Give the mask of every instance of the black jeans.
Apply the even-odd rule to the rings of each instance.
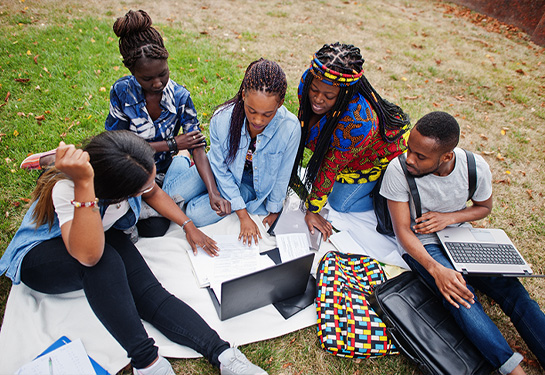
[[[137,368],[147,367],[156,359],[158,350],[153,339],[149,338],[140,319],[150,323],[169,339],[179,344],[190,347],[203,355],[214,365],[219,367],[218,356],[229,347],[229,343],[223,341],[213,329],[189,306],[165,290],[156,278],[137,249],[131,242],[128,236],[119,230],[111,229],[105,233],[106,243],[103,255],[98,263],[92,267],[85,267],[69,255],[61,238],[57,238],[42,242],[30,251],[23,259],[21,270],[21,279],[27,286],[42,293],[57,294],[83,289],[91,308],[101,322],[127,352],[133,366]]]

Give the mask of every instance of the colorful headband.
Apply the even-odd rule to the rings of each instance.
[[[314,77],[318,79],[327,84],[335,86],[350,86],[355,84],[360,79],[364,72],[363,70],[358,73],[353,70],[354,74],[350,74],[340,73],[333,70],[327,67],[319,61],[315,54],[310,66],[310,70]]]

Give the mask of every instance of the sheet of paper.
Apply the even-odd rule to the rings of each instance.
[[[333,244],[338,251],[344,253],[350,253],[365,254],[365,252],[361,246],[352,238],[348,231],[341,231],[336,233],[335,233],[329,237],[329,241]]]
[[[18,375],[41,375],[45,374],[56,375],[83,375],[96,374],[82,343],[79,339],[60,347],[44,355],[21,367],[15,374]]]
[[[308,254],[310,250],[308,238],[306,233],[291,233],[289,234],[277,234],[276,236],[277,246],[279,250],[282,263]]]
[[[187,250],[192,265],[193,273],[200,288],[210,285],[209,275],[213,274],[213,264],[211,260],[212,258],[202,248],[198,247],[197,250],[198,250],[197,255],[193,254],[192,248]]]

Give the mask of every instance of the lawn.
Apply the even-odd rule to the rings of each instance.
[[[544,49],[530,42],[528,37],[515,29],[446,2],[418,0],[414,1],[289,1],[186,1],[182,3],[125,1],[115,4],[98,0],[85,2],[46,0],[10,0],[0,5],[0,183],[0,255],[19,226],[38,173],[20,170],[18,166],[27,154],[53,148],[61,141],[76,143],[103,130],[110,86],[127,71],[122,64],[112,26],[114,20],[130,9],[146,9],[165,37],[172,79],[185,85],[190,90],[205,131],[214,107],[234,95],[248,63],[262,56],[278,61],[287,73],[289,84],[286,106],[293,112],[297,111],[296,87],[301,74],[308,65],[312,53],[323,44],[338,41],[359,45],[364,56],[367,78],[382,95],[402,106],[414,121],[432,110],[445,110],[457,118],[462,128],[461,146],[479,153],[490,163],[493,175],[495,205],[491,216],[475,225],[504,228],[533,266],[535,273],[545,273],[545,256],[541,248],[545,238],[544,163],[545,159],[545,78]],[[368,360],[349,360],[330,356],[319,348],[314,328],[309,328],[276,339],[245,346],[242,351],[273,374],[417,374],[416,368],[401,356]],[[528,356],[524,366],[528,373],[539,374],[533,357],[497,306],[485,300],[486,308],[514,348]],[[179,374],[213,374],[218,372],[203,360],[172,360]],[[545,306],[544,284],[542,279],[527,279],[522,281],[541,306]],[[0,280],[0,313],[2,317],[10,286],[10,280],[3,276]]]

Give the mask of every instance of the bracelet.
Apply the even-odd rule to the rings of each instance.
[[[75,208],[88,207],[93,207],[97,206],[99,200],[100,199],[96,198],[92,201],[86,202],[80,202],[73,200],[70,201],[70,202]]]
[[[166,138],[167,147],[168,147],[170,152],[176,152],[178,149],[177,143],[174,137],[168,137],[170,138]]]
[[[184,228],[188,223],[192,222],[192,219],[187,219],[189,220],[184,221],[181,226],[181,229],[185,230]]]

